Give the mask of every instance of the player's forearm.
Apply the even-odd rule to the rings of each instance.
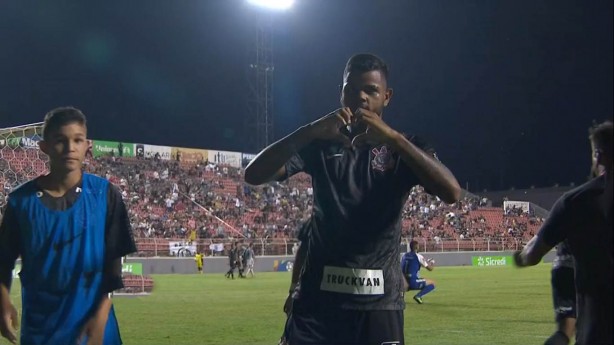
[[[259,185],[274,180],[276,174],[293,155],[307,145],[313,140],[313,129],[311,125],[306,125],[298,129],[289,135],[270,145],[254,158],[248,165],[245,170],[245,181],[252,185]]]
[[[534,236],[521,251],[514,253],[514,262],[518,267],[522,267],[533,266],[539,263],[543,257],[552,247],[546,244],[536,236]]]
[[[399,133],[395,134],[390,143],[392,148],[399,152],[401,159],[409,166],[419,179],[424,187],[439,197],[444,201],[450,204],[460,200],[461,188],[454,176],[447,167],[416,146]]]

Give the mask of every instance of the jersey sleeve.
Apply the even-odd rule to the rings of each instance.
[[[315,146],[314,144],[310,144],[305,147],[301,150],[296,153],[286,162],[285,166],[286,172],[285,176],[282,176],[281,181],[285,180],[294,175],[301,172],[306,172],[307,174],[311,174],[310,170],[312,159],[313,161]]]
[[[10,288],[12,280],[12,272],[14,268],[16,259],[20,256],[19,247],[21,249],[19,231],[19,226],[16,214],[9,203],[6,204],[3,214],[2,222],[0,224],[0,283],[4,284],[7,288]]]
[[[117,264],[123,256],[137,251],[133,236],[128,213],[120,192],[114,185],[109,184],[107,198],[107,208],[105,241],[106,243],[105,268],[105,272],[103,280],[103,288],[106,293],[123,287],[121,276],[121,264]]]
[[[286,174],[279,180],[285,180],[294,175],[298,173],[303,171],[305,166],[304,159],[303,161],[302,157],[297,153],[292,156],[288,162],[286,162],[285,166]]]
[[[573,226],[573,216],[569,206],[569,199],[564,195],[560,198],[559,198],[553,207],[549,215],[537,234],[538,238],[548,245],[553,247],[567,238],[570,230]]]
[[[423,267],[428,267],[428,263],[425,259],[424,256],[419,253],[416,253],[417,256],[420,264]]]
[[[423,151],[428,155],[439,161],[437,154],[433,146],[429,143],[423,139],[417,136],[410,136],[404,135],[407,139],[419,149]],[[405,177],[404,181],[406,181],[407,187],[410,188],[420,183],[418,178],[409,166],[405,163],[399,158],[400,161],[399,168],[401,175]],[[425,189],[426,193],[432,194],[430,191]]]

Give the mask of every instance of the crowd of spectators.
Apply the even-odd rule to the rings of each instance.
[[[299,226],[311,213],[313,194],[309,175],[299,174],[282,183],[276,182],[261,186],[251,186],[243,183],[242,168],[218,165],[205,161],[201,163],[188,163],[172,160],[111,156],[97,158],[87,157],[84,170],[108,179],[120,189],[130,213],[136,238],[197,239],[245,238],[294,239]],[[461,240],[477,238],[504,238],[525,239],[533,235],[543,220],[519,209],[512,209],[504,213],[501,208],[491,208],[488,200],[468,193],[457,203],[450,205],[427,193],[419,185],[410,192],[403,214],[403,237],[420,238],[437,242],[452,239]],[[41,172],[33,170],[29,171],[18,168],[26,165],[15,165],[15,155],[12,151],[13,160],[0,159],[0,183],[3,187],[0,196],[0,203],[4,203],[8,192],[17,185]]]

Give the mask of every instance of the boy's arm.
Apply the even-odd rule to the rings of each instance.
[[[112,291],[123,287],[121,272],[121,258],[130,253],[136,251],[136,246],[132,235],[132,231],[127,210],[119,191],[114,185],[109,184],[107,195],[107,208],[105,238],[106,245],[105,254],[105,264],[103,270],[103,276],[101,290],[101,299],[97,308],[92,315],[86,322],[82,332],[82,336],[88,336],[88,345],[103,345],[103,337],[112,303],[109,296]]]
[[[2,283],[0,283],[0,334],[5,338],[9,340],[12,344],[16,344],[17,339],[16,334],[16,329],[19,324],[18,318],[18,314],[16,309],[13,305],[10,300],[9,291],[8,287]]]
[[[104,335],[109,313],[111,308],[112,303],[108,293],[106,293],[101,296],[101,300],[97,309],[89,320],[85,324],[82,332],[82,336],[87,336],[87,345],[103,345]]]
[[[8,204],[3,213],[4,214],[0,228],[0,334],[12,343],[16,343],[16,329],[19,323],[17,310],[11,302],[9,293],[12,281],[12,274],[16,260],[19,255],[19,248],[21,247],[19,242],[17,218],[11,207]]]
[[[19,235],[18,233],[19,225],[17,221],[17,217],[11,206],[7,205],[3,213],[2,223],[0,225],[0,284],[2,284],[10,291],[12,280],[12,276],[15,263],[20,254],[19,249],[21,248]]]

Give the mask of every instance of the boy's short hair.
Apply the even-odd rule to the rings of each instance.
[[[82,111],[76,108],[69,106],[65,107],[59,107],[54,109],[50,111],[45,115],[43,127],[43,139],[48,140],[50,135],[61,127],[73,123],[77,123],[85,127],[87,122],[85,116]]]

